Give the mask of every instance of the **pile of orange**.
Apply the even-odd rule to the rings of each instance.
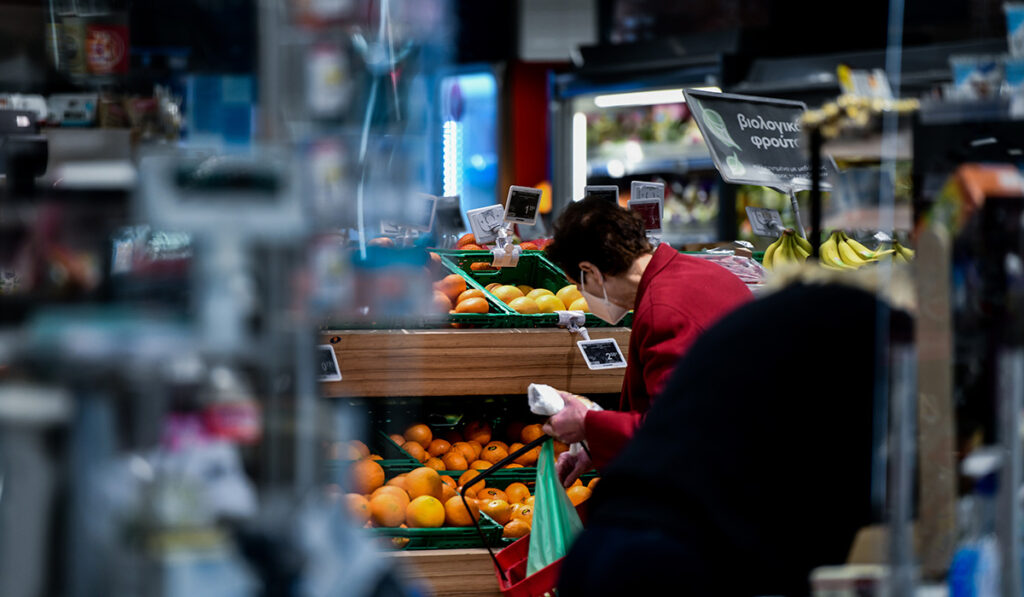
[[[459,430],[451,430],[444,433],[444,437],[437,437],[428,425],[420,423],[413,424],[401,434],[392,434],[390,438],[412,457],[427,467],[440,471],[464,471],[474,469],[487,469],[542,435],[541,424],[526,425],[516,422],[511,423],[504,429],[504,436],[510,443],[494,439],[495,435],[491,425],[481,421],[470,421]],[[527,466],[535,466],[541,449],[537,446],[508,464],[504,468],[519,468]],[[566,444],[554,441],[556,456],[569,448]]]
[[[529,533],[532,528],[534,503],[535,499],[526,484],[519,482],[512,483],[501,489],[486,486],[484,482],[468,488],[467,498],[471,495],[476,499],[479,510],[504,527],[503,538],[519,538]],[[575,507],[589,499],[599,479],[594,477],[586,486],[579,479],[565,491]],[[458,481],[458,490],[480,473],[472,470],[463,474]]]
[[[516,285],[493,283],[486,286],[486,290],[518,313],[526,314],[549,313],[568,309],[589,312],[589,307],[576,285],[571,284],[559,289],[557,293],[544,288],[534,288],[525,284]]]

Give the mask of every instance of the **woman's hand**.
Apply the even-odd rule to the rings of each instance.
[[[564,487],[568,488],[585,472],[592,468],[592,463],[586,452],[582,450],[575,454],[568,452],[563,452],[558,458],[556,464],[556,470],[559,477],[562,481]]]
[[[545,433],[564,443],[571,444],[584,440],[585,420],[588,409],[584,403],[571,393],[560,392],[565,404],[564,408],[547,420],[541,428]]]

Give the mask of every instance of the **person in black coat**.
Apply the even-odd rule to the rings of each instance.
[[[662,394],[674,398],[657,400],[634,438],[606,470],[589,501],[588,525],[564,560],[558,595],[802,595],[809,594],[809,574],[817,566],[843,564],[858,529],[874,522],[871,497],[875,364],[877,328],[886,325],[883,342],[909,338],[912,322],[905,312],[893,310],[866,291],[834,284],[815,285],[797,284],[738,309],[703,335],[680,362]]]

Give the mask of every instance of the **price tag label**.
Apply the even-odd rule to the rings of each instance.
[[[427,194],[419,194],[420,201],[414,202],[408,208],[402,221],[381,221],[381,232],[385,235],[394,235],[403,233],[407,231],[416,231],[427,233],[433,229],[438,202],[438,197]]]
[[[627,363],[616,340],[610,339],[586,340],[579,340],[577,344],[589,369],[596,370],[627,367]]]
[[[445,229],[458,231],[464,229],[465,225],[463,221],[461,212],[460,195],[442,197],[438,200],[435,209],[435,225]]]
[[[538,211],[542,193],[541,189],[528,187],[510,186],[508,194],[503,218],[503,222],[515,223],[527,225],[534,225],[538,216]]]
[[[665,187],[663,183],[636,181],[631,181],[631,200],[646,199],[657,199],[663,201],[665,194]]]
[[[759,236],[775,238],[779,237],[784,229],[781,216],[778,211],[770,209],[748,206],[747,205],[746,210],[753,232]]]
[[[786,192],[810,188],[810,165],[806,150],[802,146],[800,119],[807,107],[800,102],[767,98],[689,90],[684,90],[686,100],[720,174],[725,181],[737,184],[750,184],[780,189]],[[827,156],[822,165],[822,189],[832,188],[825,182],[837,171],[834,162]]]
[[[336,354],[331,345],[317,345],[318,376],[318,380],[322,382],[327,381],[341,381],[342,377]]]
[[[502,227],[505,210],[501,205],[494,205],[486,207],[470,210],[466,213],[470,226],[478,244],[480,245],[492,243],[497,239],[499,229]]]
[[[627,203],[627,208],[639,214],[644,222],[645,229],[648,233],[657,234],[661,232],[662,228],[663,200],[659,198],[649,198],[631,199]]]
[[[584,190],[584,198],[597,197],[606,200],[615,205],[619,205],[619,188],[614,185],[587,185]]]

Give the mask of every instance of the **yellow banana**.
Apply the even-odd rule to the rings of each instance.
[[[762,262],[763,266],[770,270],[774,265],[774,256],[782,242],[783,237],[781,236],[777,240],[770,244],[766,250]]]
[[[842,259],[847,265],[858,268],[868,263],[869,262],[859,257],[852,247],[845,241],[837,238],[836,245],[838,253]]]
[[[870,250],[857,241],[849,237],[844,233],[842,233],[842,238],[853,250],[860,258],[866,261],[871,261],[876,259],[879,257],[878,253]]]
[[[820,260],[822,264],[845,270],[857,269],[850,266],[845,263],[838,253],[838,249],[836,243],[837,236],[834,232],[821,246],[820,255]]]
[[[797,245],[803,250],[805,254],[809,256],[813,252],[813,248],[810,242],[806,239],[798,235],[794,235]]]
[[[915,256],[915,251],[903,246],[897,241],[893,240],[893,249],[902,257],[908,262],[912,260]]]

